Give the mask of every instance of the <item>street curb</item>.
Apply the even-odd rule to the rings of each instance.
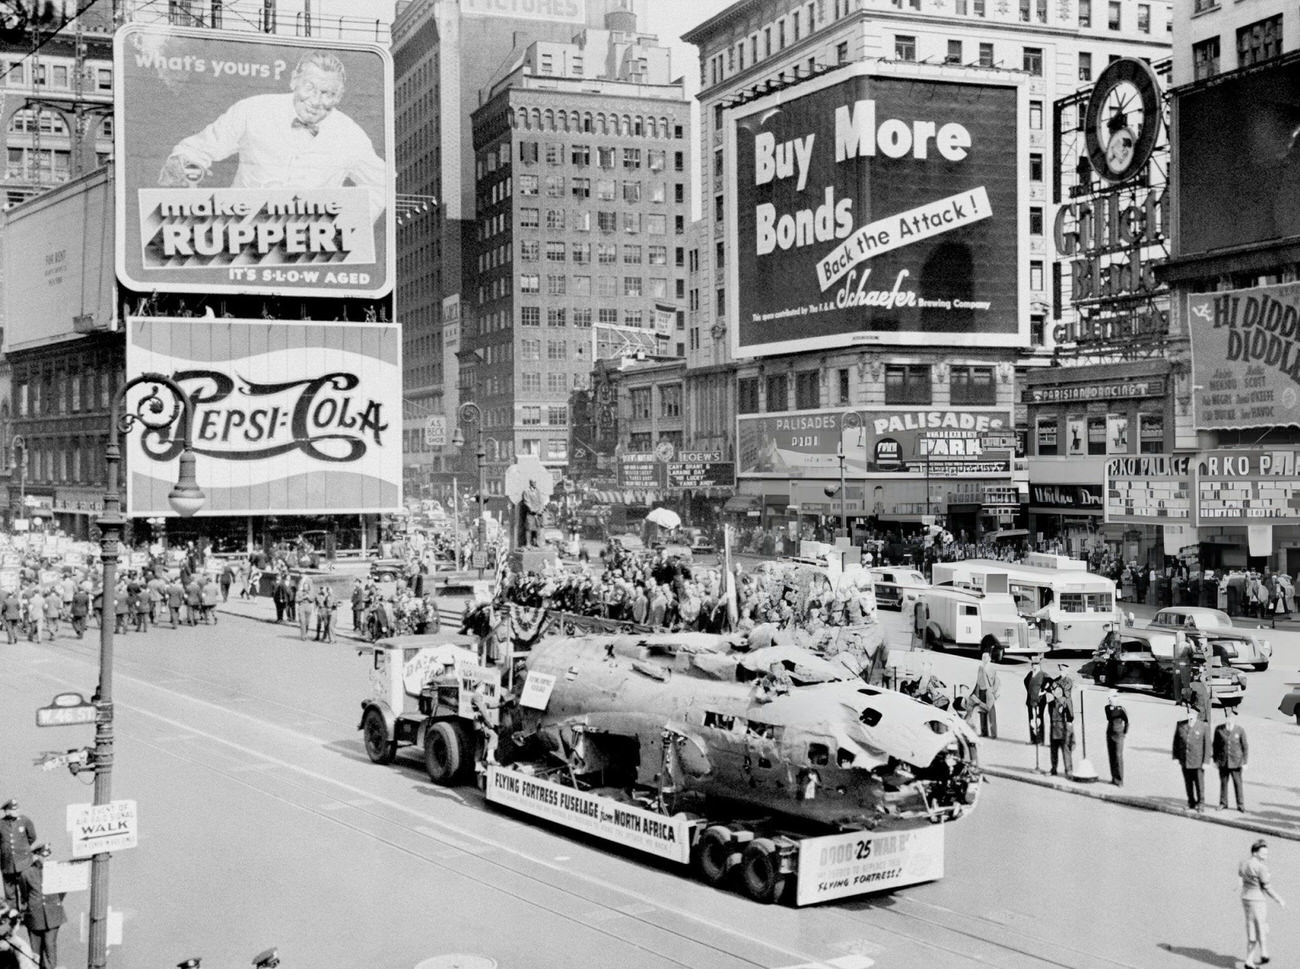
[[[1060,780],[1044,774],[1029,774],[1020,769],[981,765],[982,772],[988,776],[1040,786],[1070,794],[1114,803],[1141,810],[1154,811],[1198,821],[1220,825],[1291,841],[1300,841],[1300,832],[1280,828],[1242,816],[1237,812],[1221,812],[1212,807],[1202,814],[1186,808],[1168,804],[1150,797],[1115,793],[1109,782],[1099,781],[1088,785]]]

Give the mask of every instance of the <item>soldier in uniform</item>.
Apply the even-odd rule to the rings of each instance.
[[[22,874],[34,861],[33,847],[36,843],[36,832],[32,820],[18,812],[19,805],[16,799],[9,799],[0,809],[0,873],[3,877],[4,898],[11,907],[22,907],[19,903],[25,901],[22,891]]]

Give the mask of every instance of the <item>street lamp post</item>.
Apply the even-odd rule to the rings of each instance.
[[[20,435],[14,435],[11,442],[11,448],[14,452],[21,447],[22,452],[21,461],[17,462],[19,466],[20,484],[20,516],[27,518],[25,499],[25,480],[28,461],[28,451],[24,437]]]
[[[840,481],[839,487],[841,530],[844,535],[848,536],[845,484],[845,454],[842,440],[837,443],[837,453]]]
[[[842,430],[858,430],[863,441],[864,457],[861,509],[859,514],[863,515],[867,514],[866,502],[868,461],[866,451],[866,436],[860,433],[863,425],[863,417],[856,411],[849,411],[844,413],[841,419]],[[847,519],[843,512],[844,464],[845,459],[844,454],[843,433],[841,432],[840,446],[838,452],[840,456],[843,529],[846,537],[851,538],[847,525]]]
[[[481,558],[479,562],[485,562],[486,552],[485,491],[485,462],[486,454],[483,437],[483,420],[481,408],[474,402],[468,401],[461,404],[458,413],[458,425],[453,436],[453,445],[460,447],[464,445],[465,439],[459,423],[474,424],[477,434],[476,458],[477,462],[478,498],[478,515],[477,534]],[[480,564],[479,571],[481,578],[483,569]]]
[[[113,761],[113,711],[112,688],[116,575],[119,539],[124,523],[118,493],[118,468],[121,458],[119,435],[128,432],[138,422],[148,431],[163,432],[180,420],[183,439],[178,481],[167,496],[174,511],[185,518],[194,515],[206,500],[195,479],[195,457],[192,447],[193,403],[176,380],[160,373],[145,373],[128,381],[113,400],[110,416],[109,438],[105,452],[107,484],[102,515],[97,522],[101,533],[102,603],[94,762],[94,806],[111,804],[111,776]],[[100,852],[92,856],[88,969],[102,969],[107,963],[108,852]],[[152,389],[131,411],[121,414],[129,390],[144,385]],[[160,392],[164,387],[173,398],[170,410]]]

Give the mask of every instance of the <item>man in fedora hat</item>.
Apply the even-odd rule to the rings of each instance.
[[[30,819],[19,813],[19,801],[11,798],[0,806],[0,874],[3,878],[4,896],[6,903],[12,907],[20,907],[24,899],[22,892],[22,873],[33,864],[34,858],[33,848],[37,839],[35,828]]]

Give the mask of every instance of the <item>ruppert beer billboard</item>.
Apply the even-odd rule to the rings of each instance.
[[[1236,429],[1300,425],[1300,283],[1285,284],[1187,295],[1194,392],[1193,400],[1196,429]]]
[[[732,202],[727,215],[731,259],[728,288],[732,351],[742,357],[871,344],[1023,345],[1028,339],[1027,233],[1020,200],[1026,197],[1028,100],[1021,76],[995,76],[909,63],[906,75],[884,64],[855,64],[729,111],[726,131]]]
[[[402,507],[401,364],[399,327],[384,324],[304,322],[290,325],[262,320],[144,317],[128,319],[127,374],[158,372],[174,377],[189,394],[194,405],[192,432],[199,483],[207,498],[200,515],[362,513],[394,512]],[[140,428],[124,438],[128,473],[128,512],[135,517],[168,514],[167,494],[177,479],[182,437],[175,427],[161,433]],[[132,405],[144,395],[144,387],[135,389]]]
[[[272,294],[378,298],[393,288],[393,209],[392,64],[383,48],[244,33],[128,25],[114,35],[118,237],[117,274],[127,287],[147,291]]]

